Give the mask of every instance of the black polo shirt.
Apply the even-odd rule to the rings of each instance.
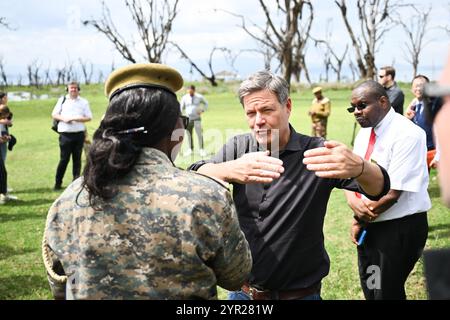
[[[253,266],[249,281],[253,286],[268,290],[285,290],[305,288],[317,283],[328,274],[330,262],[324,246],[323,226],[327,205],[332,189],[336,187],[364,193],[354,179],[339,180],[319,178],[302,163],[304,151],[323,146],[324,139],[297,134],[291,125],[291,135],[285,150],[280,153],[279,158],[283,161],[284,173],[270,184],[233,184],[233,195],[238,214],[240,225],[249,243],[253,259]],[[196,170],[202,165],[209,162],[218,163],[239,158],[246,153],[260,151],[258,144],[250,133],[233,137],[210,161],[201,161],[191,165],[190,169]],[[383,171],[386,181],[383,195],[389,190],[389,181],[387,173]]]

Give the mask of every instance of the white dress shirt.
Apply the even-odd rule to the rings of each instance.
[[[60,115],[66,117],[87,117],[92,119],[92,114],[87,100],[83,98],[79,97],[72,99],[67,95],[65,100],[62,105],[63,97],[59,98],[52,112],[52,116],[56,115]],[[84,132],[86,128],[83,122],[72,121],[71,123],[66,123],[62,121],[59,121],[58,126],[58,132],[62,133],[64,132],[69,133],[80,132]]]
[[[208,107],[208,103],[205,98],[201,95],[197,93],[194,93],[193,97],[188,94],[184,95],[181,100],[180,105],[181,110],[182,114],[185,110],[185,114],[189,117],[190,120],[199,120],[202,112],[206,111]],[[201,104],[205,105],[202,107],[199,105]]]
[[[396,219],[421,212],[428,211],[431,207],[431,202],[427,191],[428,187],[429,178],[426,160],[427,149],[425,132],[405,117],[397,113],[391,108],[390,110],[378,125],[374,128],[376,137],[374,149],[370,160],[378,164],[387,170],[390,178],[391,189],[403,191],[396,204],[380,215],[374,222]],[[369,141],[371,130],[373,128],[361,128],[355,140],[354,152],[362,157],[365,155]]]

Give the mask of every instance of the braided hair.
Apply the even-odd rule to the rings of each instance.
[[[179,104],[174,94],[155,88],[133,88],[124,91],[112,98],[100,126],[93,135],[93,142],[89,150],[87,162],[83,174],[83,186],[88,192],[90,205],[95,208],[96,199],[111,199],[117,192],[115,186],[116,182],[130,172],[141,154],[142,148],[156,146],[164,137],[170,137],[176,125],[180,112]],[[127,130],[144,126],[145,130],[126,134],[120,133]]]

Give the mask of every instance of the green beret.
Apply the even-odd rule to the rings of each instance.
[[[183,87],[183,79],[180,73],[176,70],[166,65],[154,63],[143,63],[141,64],[134,64],[117,69],[111,73],[105,83],[105,95],[110,99],[116,94],[130,88],[143,87],[152,87],[167,90],[174,93]]]

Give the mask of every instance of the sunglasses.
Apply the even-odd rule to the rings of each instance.
[[[180,115],[180,117],[183,123],[184,128],[188,128],[187,127],[189,124],[189,118],[186,116]]]
[[[351,104],[351,106],[346,110],[350,113],[352,113],[356,110],[354,109],[358,109],[360,111],[366,108],[369,105],[366,103],[361,103],[357,105]]]

